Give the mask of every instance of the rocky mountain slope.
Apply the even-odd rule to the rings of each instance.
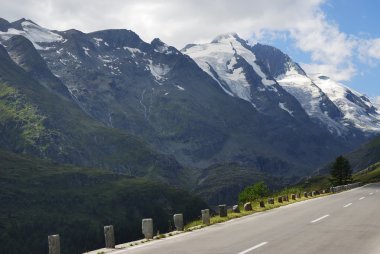
[[[22,37],[14,37],[5,43],[12,57],[21,56],[34,61],[26,62],[20,60],[20,67],[11,59],[4,47],[0,45],[0,148],[19,153],[26,153],[53,160],[58,163],[66,163],[103,168],[138,176],[148,176],[162,180],[166,182],[177,183],[183,167],[173,159],[153,151],[148,145],[138,138],[115,129],[110,129],[87,115],[76,105],[61,82],[54,77],[46,66],[40,64],[42,58],[32,56],[40,56],[30,42]],[[32,71],[38,69],[38,75]],[[45,84],[38,83],[37,79]],[[19,48],[19,53],[15,52]]]
[[[76,30],[60,31],[51,31],[41,27],[31,21],[23,19],[12,23],[1,21],[0,39],[15,62],[22,66],[18,56],[23,54],[13,41],[12,36],[21,35],[30,40],[58,81],[48,89],[65,97],[66,92],[60,89],[59,81],[68,89],[71,98],[86,114],[111,128],[123,130],[141,137],[162,152],[173,156],[185,166],[203,168],[218,163],[227,163],[234,162],[244,166],[253,167],[271,174],[292,175],[303,175],[337,154],[350,149],[363,141],[365,137],[359,133],[349,139],[343,140],[337,137],[327,128],[323,128],[311,118],[299,101],[276,80],[244,41],[236,36],[221,36],[208,46],[206,51],[200,54],[207,54],[207,50],[213,52],[214,58],[207,66],[200,64],[199,58],[191,54],[190,50],[202,51],[199,45],[188,48],[181,52],[156,39],[149,43],[143,42],[133,31],[123,30],[108,30],[85,34]],[[35,72],[33,77],[43,83]],[[215,55],[219,45],[222,52]]]
[[[202,69],[217,81],[227,94],[247,100],[264,112],[262,104],[268,105],[257,100],[268,91],[273,92],[266,97],[277,98],[278,108],[271,105],[270,109],[280,108],[292,114],[301,111],[289,100],[285,101],[283,89],[293,98],[297,100],[307,115],[332,133],[347,139],[357,135],[378,133],[380,129],[380,114],[376,107],[368,98],[321,74],[315,74],[309,75],[296,63],[288,56],[276,48],[267,45],[257,44],[252,46],[235,34],[227,34],[216,37],[211,43],[199,45],[189,45],[181,51],[192,57]],[[256,79],[251,78],[256,75]]]

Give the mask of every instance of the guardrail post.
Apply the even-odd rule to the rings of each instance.
[[[153,239],[153,219],[149,218],[142,220],[142,232],[144,235],[146,240],[147,239]]]
[[[49,254],[60,254],[60,237],[57,233],[56,235],[50,235],[48,236],[48,240]]]
[[[233,212],[238,213],[240,213],[240,209],[238,205],[234,205],[232,208]]]
[[[174,214],[173,218],[174,222],[174,224],[176,228],[177,231],[183,231],[184,229],[183,214]]]
[[[227,217],[227,207],[224,203],[224,205],[220,205],[218,206],[219,210],[219,216],[222,217]]]
[[[247,211],[252,211],[252,206],[250,202],[248,202],[244,204],[244,210]]]
[[[201,210],[202,220],[203,224],[208,225],[210,225],[210,213],[209,209],[203,209],[205,210]]]
[[[108,225],[110,226],[104,226],[104,230],[105,244],[105,248],[115,248],[115,244],[114,229],[112,225]]]

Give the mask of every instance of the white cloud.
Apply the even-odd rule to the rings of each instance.
[[[380,38],[376,39],[366,40],[361,40],[361,42],[359,48],[359,56],[361,61],[368,64],[373,65],[374,65],[374,61],[379,60],[380,60]]]
[[[87,32],[103,29],[114,28],[124,28],[133,30],[148,42],[157,36],[167,43],[181,48],[188,43],[208,42],[217,35],[228,32],[236,32],[244,38],[255,38],[264,40],[269,36],[289,36],[300,50],[310,53],[312,62],[303,64],[308,71],[317,72],[323,72],[336,80],[348,80],[357,73],[352,59],[360,47],[360,54],[363,58],[380,59],[380,43],[377,39],[371,43],[354,38],[341,32],[337,24],[332,23],[327,20],[320,8],[326,0],[281,0],[277,1],[259,0],[224,0],[214,1],[192,0],[110,0],[106,1],[94,0],[42,0],[36,1],[22,0],[8,2],[1,7],[6,19],[14,20],[23,17],[29,18],[43,26],[54,29],[62,30],[74,28]]]

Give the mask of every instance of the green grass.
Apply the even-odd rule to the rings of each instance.
[[[365,183],[380,182],[380,163],[376,163],[363,170],[356,173],[353,178],[354,178],[355,181],[357,181]]]

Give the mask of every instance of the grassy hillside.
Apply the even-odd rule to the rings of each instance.
[[[368,167],[353,174],[353,178],[354,182],[361,182],[365,184],[368,183],[376,182],[380,182],[380,162],[373,164]],[[315,176],[304,180],[300,182],[294,186],[293,187],[301,188],[307,190],[325,189],[330,187],[331,185],[330,181],[329,180],[330,175],[318,175],[320,176]]]
[[[62,253],[73,254],[103,247],[103,226],[113,224],[115,228],[116,239],[117,243],[135,239],[141,238],[141,218],[152,217],[157,231],[166,232],[172,225],[170,219],[174,213],[184,212],[185,220],[193,219],[199,216],[200,210],[206,207],[205,203],[199,199],[181,190],[158,183],[154,183],[142,178],[135,178],[121,174],[116,174],[108,171],[57,165],[41,160],[0,151],[0,253],[14,254],[33,253],[47,253],[47,235],[59,233],[61,237]]]
[[[380,182],[380,163],[378,162],[361,171],[357,172],[354,176],[354,180],[359,181],[364,183],[379,182]]]
[[[204,170],[199,174],[195,189],[195,193],[201,197],[210,204],[215,205],[226,203],[230,205],[236,204],[238,198],[238,194],[247,186],[260,181],[264,181],[267,182],[271,189],[279,189],[280,185],[283,184],[282,180],[278,178],[272,177],[258,170],[251,167],[246,167],[235,164],[220,164],[208,168]]]
[[[368,167],[380,161],[380,136],[378,136],[367,143],[363,145],[356,150],[346,155],[349,160],[355,172]]]

